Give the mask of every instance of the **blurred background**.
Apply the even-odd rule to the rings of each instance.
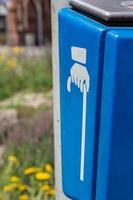
[[[55,200],[54,175],[54,164],[53,141],[52,105],[52,74],[51,51],[51,27],[50,4],[50,0],[0,0],[0,200]]]

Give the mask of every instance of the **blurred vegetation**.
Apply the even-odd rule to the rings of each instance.
[[[6,146],[8,146],[4,156],[3,161],[0,168],[0,199],[11,200],[11,199],[15,200],[20,199],[25,196],[24,200],[54,200],[55,198],[54,180],[53,157],[53,137],[50,137],[49,133],[44,136],[38,137],[34,134],[27,137],[27,142],[25,142],[26,138],[25,139],[21,135],[19,140],[12,141],[6,139]]]
[[[54,175],[54,164],[53,141],[53,131],[52,122],[50,129],[45,132],[41,132],[41,128],[45,125],[47,130],[47,125],[50,119],[47,116],[44,122],[44,116],[39,114],[47,112],[52,109],[44,104],[37,108],[36,109],[32,107],[23,105],[11,106],[18,111],[18,116],[19,124],[15,127],[11,129],[9,133],[0,134],[0,200],[55,200]],[[45,52],[45,56],[41,56],[37,57],[25,55],[23,48],[15,47],[10,52],[0,53],[0,101],[11,97],[17,93],[22,92],[30,93],[33,92],[40,93],[44,93],[52,89],[52,70],[51,57],[49,49]],[[37,122],[31,119],[36,116]],[[1,154],[1,149],[5,152]],[[5,107],[8,109],[8,106]]]
[[[52,86],[52,76],[51,69],[52,71],[51,57],[50,50],[47,51],[45,57],[44,56],[37,58],[39,57],[29,57],[23,54],[23,49],[18,47],[15,47],[9,54],[7,53],[1,53],[0,56],[0,100],[2,100],[11,96],[17,92],[23,91],[26,90],[36,92],[43,92],[48,90],[53,87]]]

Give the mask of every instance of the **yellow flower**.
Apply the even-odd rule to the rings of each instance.
[[[8,57],[4,54],[1,54],[0,57],[0,62],[4,62],[7,58]]]
[[[13,156],[9,156],[8,159],[8,161],[11,162],[16,163],[14,164],[19,165],[19,161],[18,161],[17,157],[12,155]]]
[[[18,189],[22,192],[26,190],[27,190],[28,186],[23,184],[20,184],[18,187]]]
[[[51,189],[47,191],[46,190],[46,195],[51,196],[55,196],[56,192],[55,194],[55,189]]]
[[[9,68],[10,69],[15,69],[17,66],[17,62],[15,58],[12,58],[7,61],[7,65]]]
[[[49,180],[51,177],[49,173],[43,172],[38,173],[36,175],[36,179],[39,180]]]
[[[25,195],[20,195],[19,198],[19,200],[29,200],[30,199],[28,195],[24,194]]]
[[[13,53],[17,54],[15,55],[20,55],[23,51],[23,49],[19,47],[18,48],[17,46],[13,48]]]
[[[19,183],[21,181],[19,177],[15,176],[11,176],[13,177],[10,177],[10,181],[15,183]]]
[[[41,190],[43,191],[47,191],[51,189],[51,186],[47,184],[45,184],[41,186]]]
[[[53,169],[51,165],[50,164],[46,164],[45,166],[45,170],[50,173],[54,172],[53,171]]]
[[[9,192],[14,191],[17,187],[17,185],[15,184],[10,184],[5,186],[4,185],[3,190]]]
[[[42,170],[42,169],[38,167],[31,167],[24,170],[24,175],[29,175],[43,171]]]
[[[8,159],[10,161],[16,162],[17,160],[18,159],[14,156],[9,156]]]

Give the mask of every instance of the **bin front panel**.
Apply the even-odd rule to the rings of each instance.
[[[62,9],[59,14],[59,32],[60,54],[60,84],[61,116],[61,127],[62,155],[63,187],[64,193],[72,199],[81,200],[94,200],[95,189],[96,169],[98,141],[100,108],[101,98],[101,87],[104,44],[104,38],[106,27],[97,22],[86,17],[70,9]]]

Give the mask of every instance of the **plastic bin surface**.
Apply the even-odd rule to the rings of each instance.
[[[63,187],[64,193],[72,199],[81,200],[94,200],[96,179],[96,171],[98,140],[100,113],[101,85],[103,66],[103,59],[104,37],[106,30],[105,26],[78,13],[70,9],[62,9],[59,14],[59,26],[60,60],[60,90],[61,98],[60,96],[61,104],[61,128],[62,150],[62,160],[63,182]]]

